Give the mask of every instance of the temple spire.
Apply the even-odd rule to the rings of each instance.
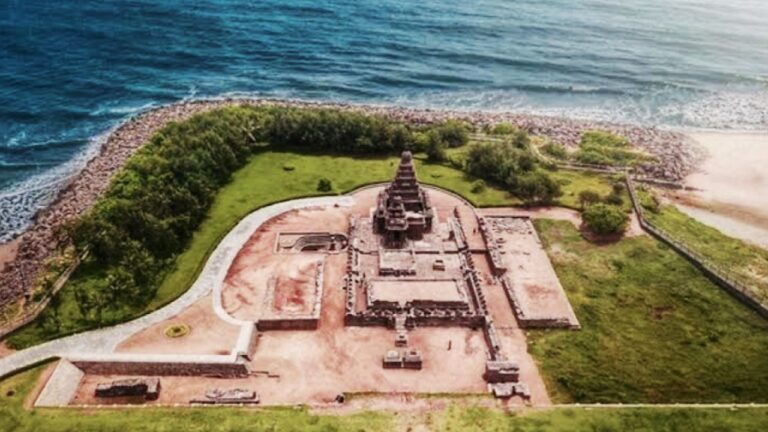
[[[387,188],[379,194],[377,209],[374,215],[374,225],[378,233],[386,237],[386,242],[387,247],[400,248],[405,247],[408,239],[421,239],[424,233],[431,231],[433,213],[426,192],[418,183],[411,151],[403,151],[400,162],[393,180]]]

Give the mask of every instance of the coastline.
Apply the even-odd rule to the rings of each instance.
[[[698,169],[690,173],[684,180],[686,190],[668,193],[667,197],[682,211],[701,222],[713,227],[730,236],[740,239],[768,249],[768,197],[765,193],[768,189],[768,131],[707,131],[683,132],[707,152]]]
[[[582,131],[598,128],[621,134],[629,138],[633,145],[657,157],[661,163],[644,167],[643,175],[679,182],[692,172],[704,156],[698,146],[685,134],[658,128],[509,113],[408,108],[395,106],[315,102],[272,99],[238,98],[188,100],[153,108],[136,115],[114,128],[102,143],[97,152],[59,193],[54,201],[36,214],[30,226],[13,240],[0,246],[4,262],[0,260],[0,286],[5,287],[0,294],[0,307],[22,297],[31,290],[43,263],[60,242],[55,233],[58,228],[87,211],[108,187],[111,178],[125,163],[131,155],[155,133],[170,122],[184,120],[196,114],[230,105],[268,105],[292,107],[330,108],[384,116],[396,120],[418,124],[426,124],[451,119],[464,121],[480,126],[501,122],[508,122],[533,134],[545,136],[572,147],[578,145]]]

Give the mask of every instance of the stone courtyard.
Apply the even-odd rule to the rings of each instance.
[[[491,393],[514,404],[549,405],[547,390],[528,351],[523,327],[563,327],[577,329],[579,324],[529,219],[516,209],[494,209],[493,215],[484,215],[458,196],[419,184],[409,153],[405,152],[392,184],[361,189],[328,205],[280,206],[285,209],[252,228],[235,228],[232,232],[242,238],[237,247],[223,247],[214,254],[218,276],[201,275],[200,280],[211,291],[174,315],[139,329],[116,343],[114,352],[65,356],[45,387],[70,389],[51,399],[43,387],[38,405],[58,405],[238,403],[238,395],[254,395],[239,402],[267,405],[328,404],[343,402],[347,393]],[[157,399],[96,396],[95,389],[160,378]],[[179,323],[190,326],[189,335],[170,339],[163,330]]]

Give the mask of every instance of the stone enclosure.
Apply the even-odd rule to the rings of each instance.
[[[348,393],[488,393],[518,403],[549,404],[545,386],[527,349],[523,327],[560,327],[576,329],[579,324],[531,223],[514,209],[484,216],[457,195],[419,185],[410,153],[405,152],[391,184],[366,188],[351,194],[345,204],[299,208],[282,213],[259,226],[233,255],[222,282],[215,282],[212,298],[203,298],[191,310],[156,326],[161,327],[192,319],[190,335],[169,341],[155,328],[145,328],[119,344],[114,354],[63,359],[38,397],[39,406],[121,404],[123,398],[103,396],[127,388],[132,391],[150,382],[157,391],[144,404],[337,404]],[[232,346],[228,352],[217,347]]]

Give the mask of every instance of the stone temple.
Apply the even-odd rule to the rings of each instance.
[[[402,155],[400,163],[394,179],[378,196],[377,207],[373,217],[373,224],[377,233],[383,236],[385,245],[390,248],[401,248],[405,247],[407,239],[417,240],[422,239],[424,234],[432,230],[433,213],[427,193],[419,184],[417,180],[411,152],[405,151]]]

